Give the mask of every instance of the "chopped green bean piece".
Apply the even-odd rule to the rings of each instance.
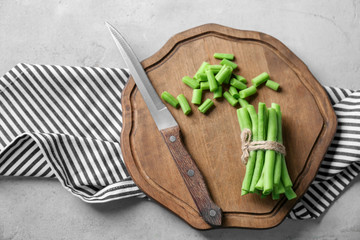
[[[208,69],[207,71],[206,69],[206,73],[208,80],[209,84],[210,92],[213,92],[217,90],[218,86],[218,84],[212,71]]]
[[[207,79],[207,75],[204,73],[200,73],[195,77],[193,78],[199,81],[197,82],[204,82],[209,81]]]
[[[233,74],[236,79],[245,84],[247,84],[247,80],[242,76],[235,74]]]
[[[209,84],[209,82],[201,82],[200,85],[200,89],[203,90],[209,90],[210,89]]]
[[[232,69],[230,66],[226,65],[224,65],[221,69],[216,75],[215,78],[218,82],[221,85],[230,75],[231,77]]]
[[[196,79],[197,77],[200,73],[205,73],[205,70],[208,65],[211,65],[207,62],[203,62],[194,76]]]
[[[230,85],[229,92],[235,99],[238,99],[239,97],[239,92],[238,91],[235,87],[231,86]]]
[[[178,100],[172,95],[166,91],[165,91],[161,94],[161,98],[172,106],[176,108],[178,108],[179,104]]]
[[[233,77],[230,81],[230,85],[235,87],[236,88],[240,90],[243,90],[247,88],[246,84],[245,84],[234,78]]]
[[[244,99],[239,98],[238,100],[241,107],[245,107],[249,105],[251,105]]]
[[[186,98],[183,94],[181,94],[177,96],[177,100],[179,101],[180,106],[183,111],[185,115],[187,115],[191,112],[191,108]]]
[[[202,90],[200,89],[195,89],[193,90],[192,101],[190,101],[194,104],[198,104],[197,105],[201,104],[202,94]]]
[[[219,63],[222,65],[226,65],[230,66],[233,70],[237,68],[239,66],[237,64],[226,59],[224,59]]]
[[[234,55],[233,54],[219,53],[214,53],[214,58],[219,59],[225,59],[232,60],[234,59]]]
[[[225,91],[223,94],[224,98],[233,106],[237,106],[236,105],[238,102],[229,92]]]
[[[182,78],[182,80],[185,84],[194,89],[200,88],[199,87],[199,83],[195,80],[194,79],[189,77],[190,76],[186,76]]]
[[[231,75],[231,74],[224,80],[223,84],[229,84],[230,83]]]
[[[223,94],[222,91],[222,86],[217,87],[219,88],[214,92],[214,99],[221,98]]]
[[[222,66],[222,65],[209,65],[208,64],[207,69],[211,70],[215,75],[217,73],[221,70]]]
[[[250,86],[250,87],[240,91],[239,94],[240,98],[245,98],[250,96],[256,93],[257,91],[256,87],[254,86]]]
[[[206,99],[198,108],[198,109],[201,113],[205,114],[208,110],[209,109],[214,105],[214,102],[210,99]]]
[[[268,73],[264,72],[260,74],[251,80],[251,81],[255,87],[257,87],[261,84],[265,82],[269,79],[269,77]]]
[[[265,85],[271,89],[275,91],[277,91],[280,85],[280,84],[271,80],[267,80]]]

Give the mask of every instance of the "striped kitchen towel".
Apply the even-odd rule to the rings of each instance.
[[[337,117],[338,123],[337,129],[334,138],[325,155],[315,179],[307,191],[289,214],[289,218],[296,219],[306,219],[319,217],[344,190],[350,183],[360,172],[360,90],[356,91],[346,89],[330,87],[325,87]]]
[[[76,196],[87,202],[103,202],[134,196],[141,197],[145,196],[131,179],[123,161],[120,146],[120,134],[122,126],[121,92],[129,76],[128,72],[122,69],[87,67],[72,67],[44,65],[19,64],[0,79],[0,176],[27,176],[57,178],[66,189]],[[337,132],[314,181],[308,191],[289,214],[289,218],[296,219],[316,218],[321,215],[360,171],[360,92],[337,88],[326,87],[339,121]]]
[[[27,176],[57,178],[66,189],[75,195],[88,202],[104,202],[127,197],[138,196],[144,196],[130,177],[125,167],[120,148],[120,134],[122,127],[121,92],[129,76],[128,72],[122,69],[54,66],[45,65],[18,64],[0,79],[0,131],[0,175],[7,176]]]

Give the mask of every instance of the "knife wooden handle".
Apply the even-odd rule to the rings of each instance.
[[[194,161],[186,149],[181,138],[181,135],[179,126],[168,128],[160,131],[168,147],[186,185],[203,219],[209,224],[213,226],[221,226],[222,220],[222,212],[220,208],[213,202],[211,198],[202,175]]]

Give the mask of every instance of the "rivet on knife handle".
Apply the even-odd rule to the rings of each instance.
[[[161,130],[164,139],[168,147],[186,185],[203,219],[209,224],[213,226],[220,226],[222,222],[222,211],[212,200],[209,193],[204,180],[201,173],[196,165],[196,164],[184,146],[182,140],[181,141],[180,128],[177,126]]]

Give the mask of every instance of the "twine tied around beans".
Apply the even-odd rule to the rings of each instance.
[[[252,151],[257,150],[273,150],[282,154],[285,156],[286,155],[286,151],[285,146],[275,141],[251,141],[252,135],[252,134],[251,130],[246,128],[241,133],[242,154],[241,159],[243,164],[246,165],[249,157],[249,153]]]

